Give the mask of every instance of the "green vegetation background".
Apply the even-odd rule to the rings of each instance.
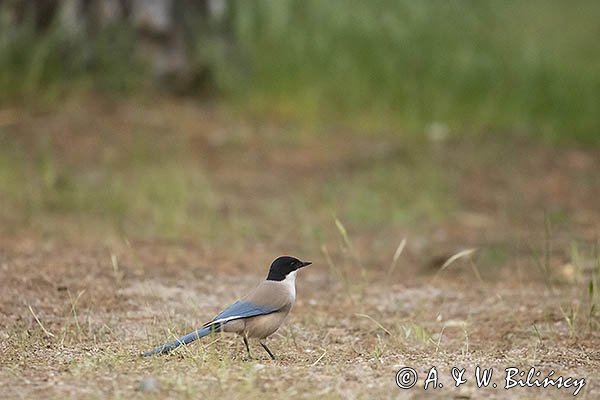
[[[197,64],[211,64],[213,95],[242,106],[247,110],[299,121],[340,121],[372,131],[398,131],[420,134],[432,126],[442,126],[456,134],[513,133],[598,143],[600,136],[600,54],[597,46],[600,35],[600,3],[596,1],[412,1],[380,0],[376,1],[249,0],[232,2],[225,25],[199,29],[194,55]],[[134,93],[145,86],[144,67],[130,56],[136,36],[125,26],[112,26],[91,42],[65,36],[57,27],[40,37],[27,25],[10,32],[4,17],[0,23],[0,104],[43,97],[52,97],[80,87]],[[214,39],[217,31],[232,36],[231,46]]]

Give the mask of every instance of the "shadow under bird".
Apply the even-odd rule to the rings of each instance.
[[[274,260],[270,267],[267,278],[245,297],[239,300],[227,308],[197,330],[142,354],[148,356],[168,353],[182,345],[186,345],[211,333],[224,332],[230,332],[239,334],[243,340],[250,357],[250,351],[248,339],[253,338],[258,339],[261,345],[271,358],[275,359],[273,352],[266,346],[265,339],[277,331],[288,315],[295,301],[296,295],[295,281],[297,270],[311,264],[289,256],[281,256]]]

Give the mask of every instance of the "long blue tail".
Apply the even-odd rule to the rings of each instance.
[[[177,339],[166,343],[150,351],[144,352],[142,355],[146,357],[158,354],[165,354],[170,352],[178,347],[182,345],[186,345],[196,340],[206,336],[214,331],[219,331],[212,326],[207,326],[209,327],[204,327],[197,330],[181,337]]]

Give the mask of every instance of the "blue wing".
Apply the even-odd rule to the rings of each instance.
[[[255,316],[269,314],[279,310],[279,307],[260,305],[246,301],[240,301],[242,300],[236,302],[220,313],[211,321],[204,325],[206,327],[218,323],[224,323],[233,320],[252,317]]]

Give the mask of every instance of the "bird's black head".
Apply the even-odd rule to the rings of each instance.
[[[266,280],[281,281],[285,279],[288,274],[313,263],[309,262],[304,262],[297,259],[293,257],[287,256],[281,256],[276,259],[272,263]]]

